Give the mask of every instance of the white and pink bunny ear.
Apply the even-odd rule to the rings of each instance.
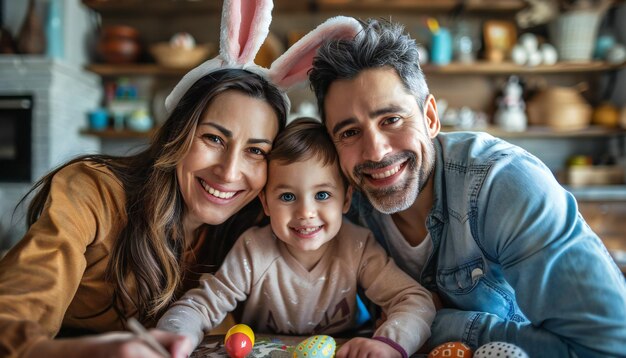
[[[280,89],[287,106],[290,107],[289,99],[284,92],[296,84],[305,82],[318,48],[327,40],[332,40],[353,38],[359,34],[362,29],[361,24],[354,18],[339,16],[330,18],[302,38],[293,45],[271,65],[269,70],[257,65],[253,62],[260,48],[268,35],[273,5],[272,0],[224,0],[222,15],[222,22],[220,36],[220,51],[218,56],[203,63],[186,74],[175,87],[165,101],[166,110],[171,113],[183,96],[196,81],[210,73],[225,68],[238,68],[251,71],[266,78]]]
[[[243,65],[253,63],[254,59],[269,33],[269,28],[271,20],[271,13],[273,6],[272,0],[225,0],[222,15],[222,24],[220,40],[220,54],[227,64],[239,64]]]
[[[285,91],[294,85],[306,81],[308,77],[308,72],[312,65],[313,59],[316,54],[318,49],[325,41],[330,40],[348,39],[356,37],[362,29],[362,25],[354,18],[342,16],[337,16],[327,20],[292,45],[286,52],[273,62],[269,70],[269,76],[271,81]]]
[[[183,96],[194,83],[205,75],[223,68],[235,68],[248,69],[261,75],[265,75],[266,70],[254,64],[254,59],[268,34],[271,20],[271,13],[273,6],[272,0],[224,0],[222,12],[222,18],[220,34],[220,48],[218,56],[203,63],[186,74],[174,88],[165,101],[166,110],[171,113]]]

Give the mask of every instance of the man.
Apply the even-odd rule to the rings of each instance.
[[[439,297],[445,308],[439,310],[433,325],[429,348],[447,341],[461,341],[475,348],[488,342],[503,341],[517,344],[532,357],[601,357],[626,355],[626,282],[600,240],[578,214],[576,200],[558,184],[549,169],[536,158],[522,149],[485,134],[473,133],[441,133],[435,100],[430,93],[419,65],[417,47],[399,25],[370,20],[363,24],[364,30],[353,39],[326,43],[317,53],[310,76],[324,122],[336,145],[342,169],[361,194],[354,197],[353,206],[361,222],[369,227],[401,267]]]

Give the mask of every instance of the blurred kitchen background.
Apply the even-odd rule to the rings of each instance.
[[[401,22],[420,45],[420,60],[432,93],[436,96],[444,131],[471,130],[485,131],[525,148],[546,163],[560,182],[577,197],[582,215],[603,240],[618,263],[626,271],[626,1],[612,0],[275,0],[270,34],[255,61],[266,67],[290,45],[328,17],[341,14],[363,18],[376,17]],[[222,0],[0,0],[0,251],[10,248],[25,233],[25,205],[14,210],[20,199],[43,174],[76,155],[88,153],[126,154],[140,149],[166,118],[163,101],[175,83],[192,67],[216,55]],[[314,99],[307,85],[291,92],[293,117],[301,115],[317,116]]]

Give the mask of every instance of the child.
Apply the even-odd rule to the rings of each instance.
[[[381,307],[388,319],[376,330],[372,339],[355,338],[343,345],[338,354],[406,357],[414,353],[429,337],[435,310],[429,292],[399,269],[376,242],[372,233],[343,219],[350,205],[351,189],[341,172],[335,148],[323,125],[316,120],[305,118],[293,121],[277,138],[268,160],[268,181],[260,196],[265,212],[270,218],[271,225],[249,229],[238,240],[215,275],[207,274],[200,279],[201,287],[189,291],[165,313],[156,327],[189,336],[197,346],[204,334],[221,322],[227,313],[235,309],[238,301],[245,301],[241,320],[257,331],[296,335],[335,334],[355,327],[357,286],[362,287],[367,297]]]

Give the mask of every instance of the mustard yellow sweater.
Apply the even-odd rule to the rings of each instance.
[[[68,166],[54,176],[48,201],[38,221],[31,226],[24,238],[0,261],[0,357],[17,357],[38,340],[55,336],[63,326],[99,332],[123,330],[123,321],[112,305],[113,286],[104,280],[104,275],[113,245],[127,221],[125,206],[125,195],[121,183],[110,170],[103,166],[91,163],[83,162]],[[137,310],[131,302],[125,302],[126,310],[132,316]],[[195,257],[190,251],[184,257]]]

